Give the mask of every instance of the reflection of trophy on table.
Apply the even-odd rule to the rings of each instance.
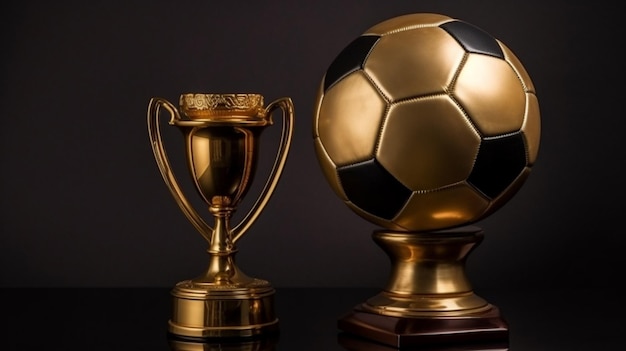
[[[263,210],[274,190],[285,164],[292,136],[294,111],[291,99],[287,98],[278,99],[264,108],[262,96],[257,94],[182,94],[180,98],[180,108],[185,119],[171,103],[161,98],[151,98],[148,109],[148,130],[157,164],[164,180],[182,211],[208,242],[209,264],[207,270],[199,277],[179,282],[173,289],[173,315],[169,322],[169,330],[172,334],[190,338],[231,337],[247,337],[278,331],[278,320],[274,312],[274,298],[275,290],[269,282],[247,276],[235,265],[236,243],[249,228]],[[168,111],[171,116],[169,124],[179,127],[184,136],[187,165],[196,189],[213,217],[214,223],[211,227],[197,213],[183,194],[170,166],[161,138],[159,126],[159,116],[162,108]],[[230,220],[238,205],[248,190],[253,178],[259,154],[259,140],[261,132],[273,123],[271,116],[276,109],[283,109],[283,128],[277,156],[268,179],[257,200],[238,225],[231,227]]]
[[[373,239],[391,259],[391,275],[383,291],[357,306],[339,320],[339,328],[343,331],[394,346],[402,346],[455,341],[508,339],[508,326],[496,307],[474,293],[465,272],[466,258],[484,238],[480,227],[468,226],[490,215],[508,201],[524,183],[537,157],[540,133],[540,114],[534,86],[522,64],[504,44],[473,25],[438,14],[421,13],[396,17],[373,26],[346,46],[329,66],[320,85],[314,119],[314,143],[321,167],[332,188],[348,207],[367,220],[385,229],[374,231]]]

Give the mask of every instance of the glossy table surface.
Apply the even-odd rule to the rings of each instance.
[[[337,318],[376,293],[380,289],[370,288],[277,288],[275,306],[279,321],[280,334],[274,339],[237,343],[222,343],[190,344],[173,340],[167,334],[167,324],[171,311],[171,299],[168,288],[2,288],[0,292],[3,324],[0,328],[0,350],[273,350],[306,351],[311,350],[344,351],[349,350],[378,351],[395,350],[390,347],[354,338],[337,329]],[[478,345],[458,345],[434,350],[512,350],[516,351],[565,350],[624,350],[624,316],[623,299],[619,291],[565,290],[555,291],[521,291],[475,292],[499,308],[509,325],[509,342],[504,344]]]

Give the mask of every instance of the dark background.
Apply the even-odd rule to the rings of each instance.
[[[622,224],[624,192],[622,170],[624,155],[624,79],[622,21],[618,3],[597,0],[590,4],[567,1],[382,1],[321,0],[313,1],[128,1],[111,3],[98,1],[8,1],[1,12],[0,149],[0,287],[167,287],[200,273],[207,265],[206,243],[182,214],[161,178],[148,141],[146,111],[150,97],[161,96],[176,104],[181,92],[263,93],[267,103],[284,96],[293,98],[296,113],[295,134],[284,174],[267,208],[240,242],[237,263],[247,274],[269,280],[277,287],[383,287],[388,275],[388,259],[370,238],[375,227],[357,216],[332,193],[318,165],[312,142],[312,113],[317,87],[328,65],[345,45],[372,25],[395,16],[417,12],[437,12],[475,24],[505,43],[521,60],[536,86],[542,118],[542,135],[538,161],[521,191],[495,214],[477,224],[485,230],[485,240],[470,257],[467,269],[475,289],[540,287],[555,288],[600,288],[614,286],[624,265]],[[261,167],[247,201],[251,201],[273,159],[280,127],[272,127],[263,136]],[[164,125],[164,138],[179,179],[186,181],[181,136],[175,128]]]

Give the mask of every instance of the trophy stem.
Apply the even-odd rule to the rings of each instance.
[[[230,225],[230,219],[233,209],[229,208],[214,207],[210,207],[210,211],[214,217],[214,225],[213,230],[209,244],[208,252],[211,254],[227,254],[231,252],[234,247],[231,236]]]
[[[252,279],[241,273],[235,264],[234,257],[237,251],[232,240],[232,236],[229,223],[233,208],[227,208],[210,206],[210,211],[214,217],[214,222],[213,231],[210,237],[209,246],[207,250],[210,256],[209,267],[204,275],[193,280],[196,284],[237,285],[244,286],[249,283]]]
[[[214,285],[221,286],[237,286],[243,288],[254,282],[254,279],[247,276],[235,265],[235,255],[238,251],[235,246],[232,239],[232,232],[230,226],[230,218],[235,209],[226,207],[211,206],[210,211],[214,217],[214,223],[213,230],[210,236],[209,246],[206,252],[210,255],[209,262],[209,266],[204,274],[192,280],[195,285],[200,286],[210,286]]]
[[[465,273],[465,263],[468,256],[483,239],[482,229],[475,227],[466,227],[451,230],[432,232],[413,232],[375,231],[372,239],[389,255],[391,262],[391,274],[385,289],[378,294],[357,306],[350,312],[339,319],[339,329],[394,346],[415,345],[434,343],[439,341],[502,340],[508,338],[508,325],[500,315],[498,308],[475,294]]]

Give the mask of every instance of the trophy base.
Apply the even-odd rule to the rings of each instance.
[[[389,316],[375,313],[365,310],[362,305],[358,305],[352,310],[338,319],[338,328],[347,333],[395,347],[418,346],[452,344],[461,344],[477,342],[496,342],[500,344],[508,341],[508,324],[501,316],[498,308],[492,305],[486,311],[460,316],[436,317],[407,317]]]
[[[190,280],[179,282],[172,291],[173,301],[173,312],[172,317],[168,322],[168,333],[191,341],[195,340],[200,341],[212,338],[232,338],[253,337],[278,333],[278,320],[274,313],[274,298],[275,290],[267,281],[256,279],[244,286],[236,284],[197,284]]]

